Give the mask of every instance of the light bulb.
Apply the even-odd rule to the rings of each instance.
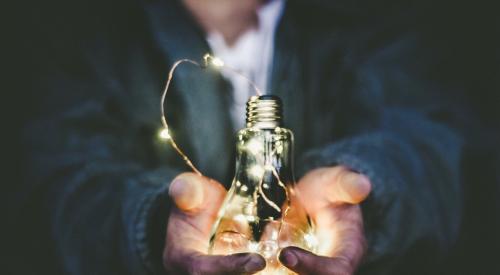
[[[264,95],[251,97],[247,104],[247,128],[241,129],[237,134],[236,155],[236,170],[232,185],[227,194],[214,225],[210,241],[209,254],[229,254],[243,252],[255,252],[261,254],[267,261],[266,269],[258,274],[295,274],[279,263],[278,254],[281,248],[292,245],[315,251],[317,244],[307,214],[296,204],[290,205],[294,181],[293,170],[293,133],[288,129],[282,127],[282,118],[281,101],[277,96]]]

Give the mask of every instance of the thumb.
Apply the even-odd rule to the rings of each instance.
[[[182,173],[173,180],[169,188],[169,194],[179,210],[186,212],[195,212],[203,207],[207,200],[209,199],[214,203],[222,200],[226,192],[222,185],[214,180],[192,173]]]
[[[330,170],[331,175],[333,180],[329,182],[331,188],[329,188],[330,192],[330,199],[333,201],[338,201],[353,204],[357,204],[365,200],[371,191],[371,182],[366,176],[352,171],[345,167],[341,166],[336,170]]]
[[[187,263],[193,274],[219,275],[222,274],[249,274],[257,272],[265,268],[266,264],[265,260],[261,255],[253,253],[239,253],[225,256],[223,255],[199,255]]]
[[[353,274],[353,268],[347,259],[336,257],[331,257],[319,256],[297,247],[287,247],[282,249],[279,255],[279,259],[282,264],[293,271],[299,274],[313,274],[317,275],[330,274]]]

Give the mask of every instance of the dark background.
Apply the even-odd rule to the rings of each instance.
[[[428,57],[438,60],[436,67],[430,68],[432,77],[444,84],[465,90],[463,97],[470,109],[456,125],[468,140],[463,163],[465,203],[464,218],[459,241],[443,267],[436,267],[436,274],[500,274],[500,85],[500,18],[496,1],[450,1],[446,0],[424,1],[382,1],[344,0],[321,1],[315,0],[311,2],[357,10],[364,17],[379,16],[393,20],[394,24],[411,23],[432,52]],[[71,55],[73,48],[78,48],[81,37],[92,36],[92,28],[106,27],[114,28],[115,21],[107,15],[127,16],[128,1],[23,1],[5,9],[7,20],[3,40],[4,66],[7,70],[2,91],[2,158],[3,176],[1,201],[5,219],[2,248],[6,255],[2,259],[6,263],[0,265],[0,274],[16,274],[16,265],[41,264],[40,269],[43,275],[43,264],[50,255],[33,255],[31,243],[21,242],[30,236],[19,235],[18,220],[37,219],[41,217],[20,216],[19,210],[22,194],[24,155],[30,153],[24,151],[19,139],[20,130],[26,121],[37,114],[37,105],[44,98],[32,84],[39,71],[47,69],[52,62],[61,63],[73,70]],[[16,254],[24,257],[8,257]]]

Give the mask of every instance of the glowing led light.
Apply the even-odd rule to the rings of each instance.
[[[237,214],[239,215],[235,215],[233,218],[234,220],[239,222],[242,223],[246,222],[246,220],[245,215],[241,214]]]
[[[318,243],[317,237],[310,233],[308,233],[304,235],[304,239],[308,246],[311,247],[315,247],[319,244]]]
[[[256,210],[255,203],[251,202],[248,202],[243,208],[243,213],[248,216],[253,216],[257,215]]]
[[[248,191],[248,187],[246,185],[242,185],[244,186],[241,186],[241,190],[244,192]]]
[[[238,214],[233,217],[233,218],[236,222],[237,221],[241,223],[252,222],[254,222],[258,219],[254,216],[252,215],[248,215]]]
[[[160,139],[162,139],[166,140],[171,139],[171,137],[169,133],[169,129],[167,128],[163,128],[159,133],[159,135],[158,133]]]
[[[211,59],[211,64],[216,67],[220,67],[219,68],[224,66],[224,63],[220,58],[214,57],[212,58]]]
[[[278,232],[277,231],[273,231],[271,235],[271,239],[273,240],[277,240],[278,238]]]
[[[249,251],[252,252],[258,252],[259,244],[254,242],[250,242],[248,246]]]
[[[273,240],[274,241],[264,241],[260,244],[259,249],[260,254],[265,258],[267,259],[271,259],[277,252],[279,248],[278,244],[277,242]]]
[[[261,152],[263,148],[262,149],[262,144],[257,141],[254,139],[250,141],[249,141],[246,147],[247,150],[251,153],[255,155]]]
[[[276,144],[276,149],[275,149],[277,154],[282,154],[283,150],[283,145],[281,141],[277,141]]]
[[[265,171],[263,167],[259,165],[255,165],[251,167],[250,167],[248,171],[248,173],[252,176],[256,178],[261,178],[264,174]]]

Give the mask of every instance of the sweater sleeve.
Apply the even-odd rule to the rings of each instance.
[[[169,205],[167,192],[169,182],[183,170],[182,164],[175,163],[172,151],[167,144],[158,140],[157,132],[160,128],[157,89],[151,86],[147,89],[111,87],[96,78],[76,79],[68,73],[57,74],[51,71],[55,74],[45,79],[40,89],[44,94],[39,101],[40,115],[36,116],[24,130],[25,144],[29,153],[29,171],[27,177],[26,198],[36,197],[39,204],[41,219],[47,220],[47,239],[51,239],[58,268],[65,274],[162,274],[161,257]],[[144,78],[140,83],[149,83]]]

